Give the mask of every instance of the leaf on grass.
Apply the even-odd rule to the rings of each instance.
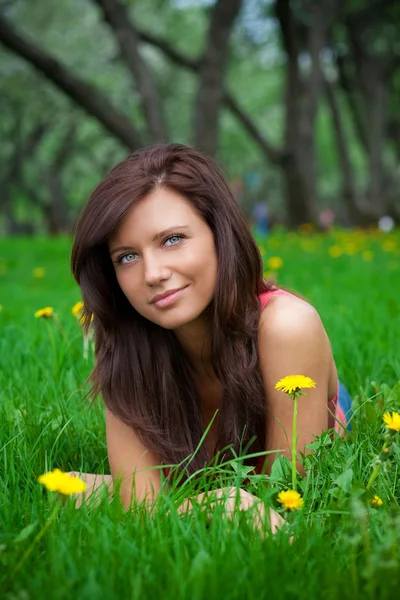
[[[366,402],[365,405],[365,415],[368,422],[373,425],[377,422],[378,418],[378,411],[376,405],[371,402]]]
[[[344,471],[339,477],[335,479],[333,483],[346,492],[350,492],[351,491],[353,476],[353,469],[349,468]]]
[[[387,396],[386,401],[388,407],[392,410],[400,411],[400,382],[399,380],[390,391]]]
[[[191,567],[189,576],[198,578],[200,574],[203,578],[208,571],[212,562],[210,555],[204,550],[200,550],[193,559]]]
[[[231,466],[234,471],[239,475],[243,477],[247,477],[250,472],[254,470],[254,466],[247,466],[236,462],[232,462]]]
[[[38,523],[38,521],[37,520],[32,523],[31,523],[21,530],[19,534],[14,538],[13,542],[16,543],[20,543],[28,539],[35,529]]]
[[[278,481],[286,478],[290,476],[291,472],[291,464],[287,457],[281,455],[281,456],[277,457],[274,462],[272,466],[270,477],[270,482]]]

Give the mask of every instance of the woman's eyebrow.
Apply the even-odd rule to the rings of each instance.
[[[175,225],[163,230],[159,232],[153,236],[152,241],[154,242],[163,237],[169,233],[174,231],[178,229],[186,229],[186,230],[190,229],[189,226],[185,225]],[[116,253],[122,251],[124,251],[130,248],[129,246],[120,246],[110,251],[110,256],[111,256]]]

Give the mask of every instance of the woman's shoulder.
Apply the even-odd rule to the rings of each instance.
[[[296,365],[296,371],[306,373],[316,381],[323,381],[326,377],[328,398],[333,398],[337,389],[337,373],[331,347],[330,341],[318,312],[309,302],[287,292],[288,293],[275,293],[270,296],[261,313],[258,334],[258,344],[261,363],[265,365],[265,372],[271,369],[271,362],[278,366],[277,371],[281,371],[281,365]],[[285,376],[278,373],[275,377]]]
[[[268,332],[272,335],[277,335],[287,337],[292,337],[304,335],[308,335],[312,332],[324,329],[319,315],[316,309],[307,301],[285,290],[277,289],[270,290],[259,295],[261,301],[262,307],[259,326],[259,332]]]

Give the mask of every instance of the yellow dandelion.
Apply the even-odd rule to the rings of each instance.
[[[316,388],[316,383],[312,379],[306,376],[302,375],[289,375],[278,381],[275,386],[275,389],[280,390],[288,394],[291,394],[296,391],[305,388]]]
[[[388,428],[395,431],[400,431],[400,413],[396,412],[392,412],[392,414],[386,412],[383,416],[383,420],[387,428]]]
[[[0,307],[0,313],[3,309],[3,307],[1,304]]]
[[[383,501],[382,500],[378,495],[374,495],[372,499],[369,500],[370,504],[374,507],[378,507],[383,505]]]
[[[393,240],[386,240],[382,245],[382,249],[386,252],[393,252],[396,248],[396,242]]]
[[[330,247],[328,251],[330,256],[333,258],[337,258],[341,256],[343,252],[341,247],[338,245],[334,245]]]
[[[372,260],[374,256],[373,252],[369,250],[365,250],[362,254],[362,258],[366,261],[370,261]]]
[[[35,317],[38,318],[52,318],[54,314],[54,309],[51,307],[45,307],[45,308],[37,310],[34,314]]]
[[[33,269],[32,273],[33,277],[37,278],[41,278],[45,277],[46,272],[44,268],[42,267],[37,267]]]
[[[81,301],[79,301],[75,303],[72,308],[72,313],[74,317],[79,318],[80,318],[82,312],[84,307],[84,303]]]
[[[85,491],[87,484],[80,479],[72,476],[67,473],[63,472],[56,467],[53,471],[43,474],[38,477],[38,482],[44,485],[49,490],[58,492],[65,495],[69,495]]]
[[[286,491],[281,491],[278,496],[278,501],[284,506],[285,510],[291,510],[291,511],[295,510],[302,509],[304,505],[304,501],[300,494],[296,491],[292,490],[288,490]]]
[[[353,255],[357,252],[357,248],[356,244],[352,242],[349,242],[345,244],[344,248],[344,252],[349,255]]]
[[[276,270],[282,268],[283,264],[283,262],[282,258],[275,256],[271,257],[270,257],[267,262],[268,266],[271,270]]]

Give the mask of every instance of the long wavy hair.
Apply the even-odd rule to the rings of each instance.
[[[211,357],[214,370],[223,387],[223,398],[219,413],[216,452],[226,450],[243,455],[243,446],[252,452],[265,451],[267,402],[259,367],[258,334],[261,306],[258,294],[273,288],[272,284],[263,279],[263,265],[259,249],[221,171],[215,162],[195,149],[179,144],[166,144],[140,149],[116,165],[95,188],[77,223],[71,259],[72,272],[81,289],[84,304],[83,323],[87,332],[93,316],[95,343],[95,365],[89,379],[91,386],[88,396],[94,400],[100,394],[111,412],[134,430],[143,444],[159,456],[162,464],[183,464],[180,472],[181,480],[203,468],[211,459],[204,443],[188,465],[186,460],[196,449],[205,430],[191,363],[172,330],[168,330],[146,319],[133,308],[119,287],[106,242],[133,206],[157,188],[164,187],[178,192],[189,200],[213,232],[218,264],[217,280],[213,298],[207,309],[212,333]]]

